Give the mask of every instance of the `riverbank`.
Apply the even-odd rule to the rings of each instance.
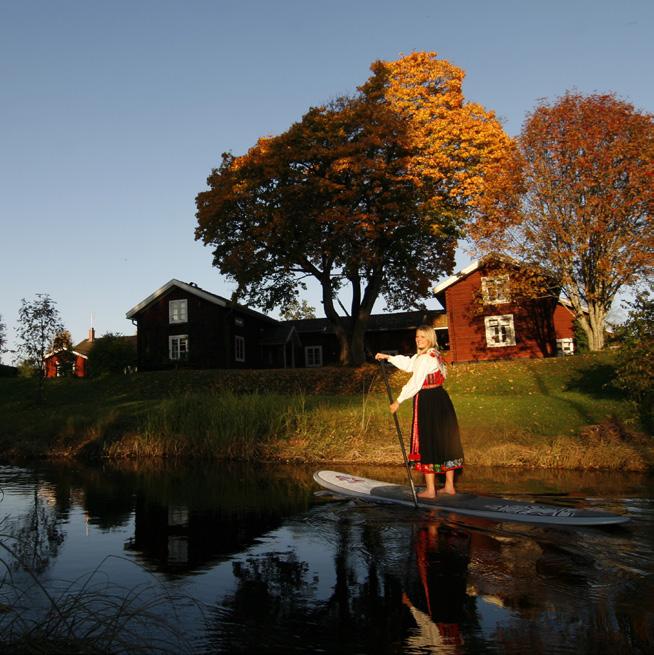
[[[401,461],[401,451],[377,364],[355,369],[324,369],[269,371],[167,371],[87,380],[61,379],[47,381],[45,403],[35,405],[35,382],[24,379],[0,379],[1,408],[0,451],[5,460],[51,457],[121,458],[130,457],[191,457],[298,462],[396,464]],[[461,365],[452,367],[446,385],[458,412],[467,462],[471,465],[645,471],[654,465],[653,439],[642,432],[636,408],[610,382],[617,359],[614,352],[564,358]],[[403,403],[398,416],[406,438],[410,425],[411,403]],[[406,379],[405,373],[393,372],[390,378],[395,396]]]

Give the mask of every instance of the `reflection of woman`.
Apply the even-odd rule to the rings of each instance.
[[[419,629],[419,634],[410,639],[413,647],[456,646],[463,643],[460,626],[464,618],[466,599],[466,583],[469,541],[468,535],[447,529],[440,529],[433,524],[420,530],[416,536],[415,548],[419,585],[403,595],[403,602],[409,609]]]
[[[432,327],[424,325],[417,328],[415,339],[418,353],[411,357],[399,355],[391,356],[385,353],[377,353],[375,357],[379,360],[387,360],[401,370],[412,373],[412,377],[403,387],[396,401],[391,404],[391,412],[396,413],[400,403],[413,396],[413,415],[410,460],[415,469],[424,474],[426,489],[417,495],[427,498],[436,497],[435,473],[445,474],[445,485],[438,493],[455,494],[454,479],[454,471],[463,467],[463,453],[456,414],[449,396],[442,386],[447,373],[445,364],[436,346],[435,332]]]

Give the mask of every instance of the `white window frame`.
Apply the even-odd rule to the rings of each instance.
[[[322,367],[323,363],[323,349],[321,345],[315,345],[313,346],[305,346],[304,350],[305,362],[307,368]]]
[[[504,304],[510,302],[509,279],[509,275],[505,274],[491,277],[481,277],[481,286],[483,301],[487,304]]]
[[[240,362],[245,362],[245,338],[237,334],[234,338],[234,357],[235,361]]]
[[[573,355],[575,351],[574,346],[574,338],[563,338],[561,339],[557,339],[557,353],[560,355]]]
[[[188,322],[188,299],[169,300],[169,324],[179,324]]]
[[[169,359],[172,361],[187,361],[189,349],[188,344],[188,335],[169,335]]]
[[[490,316],[484,317],[486,339],[487,347],[491,348],[516,346],[515,335],[514,319],[512,314],[503,315]]]

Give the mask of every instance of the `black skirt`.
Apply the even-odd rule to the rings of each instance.
[[[448,392],[441,386],[429,388],[423,388],[414,396],[411,447],[411,452],[409,458],[416,470],[424,472],[444,472],[448,470],[459,469],[463,467],[463,451],[456,414]]]

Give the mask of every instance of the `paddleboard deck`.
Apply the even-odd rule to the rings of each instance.
[[[578,508],[557,506],[462,493],[451,496],[439,496],[435,499],[418,498],[418,506],[422,509],[444,511],[498,521],[507,521],[565,526],[597,526],[623,524],[629,521],[628,517],[603,511]],[[414,507],[413,495],[409,486],[379,481],[334,471],[324,470],[314,473],[314,480],[323,487],[337,494],[380,503],[390,503]]]

